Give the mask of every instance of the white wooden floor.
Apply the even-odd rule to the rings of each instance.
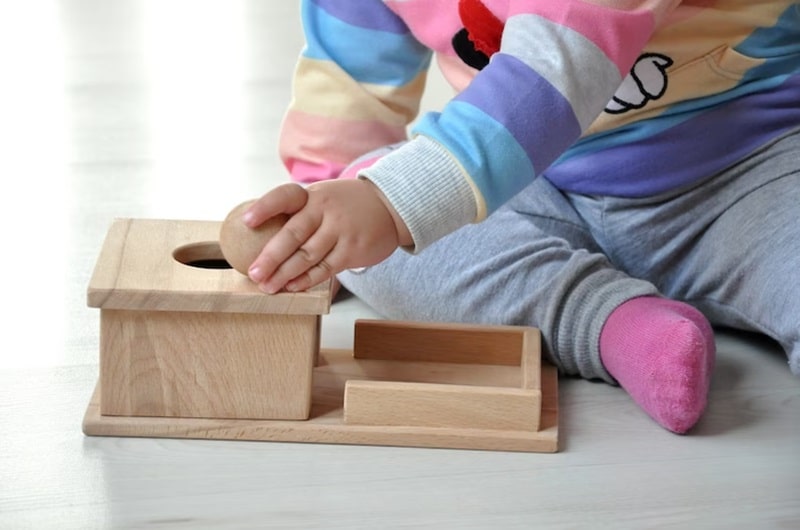
[[[561,452],[553,455],[370,447],[83,437],[80,424],[98,373],[98,312],[85,306],[85,290],[106,229],[114,217],[221,219],[236,202],[259,194],[285,178],[276,155],[276,132],[288,99],[293,61],[302,44],[296,2],[257,0],[79,0],[2,3],[0,14],[0,173],[5,184],[0,212],[5,346],[0,349],[0,528],[555,528],[559,527],[800,528],[800,380],[790,375],[782,353],[759,337],[719,334],[719,361],[707,416],[691,436],[670,435],[647,420],[618,388],[576,380],[561,380]],[[374,315],[353,298],[335,306],[323,322],[323,346],[349,347],[353,318]],[[425,106],[434,106],[446,96],[438,83]]]

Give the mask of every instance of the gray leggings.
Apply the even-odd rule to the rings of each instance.
[[[800,376],[800,132],[795,132],[764,148],[729,169],[693,187],[643,199],[633,199],[561,193],[541,177],[482,223],[464,227],[415,256],[400,250],[384,262],[361,273],[345,272],[339,276],[344,286],[384,316],[395,319],[529,325],[542,329],[547,357],[564,373],[614,382],[600,362],[598,347],[600,331],[610,312],[625,301],[638,296],[658,294],[688,303],[700,309],[714,324],[763,333],[778,341],[788,354],[792,371]]]

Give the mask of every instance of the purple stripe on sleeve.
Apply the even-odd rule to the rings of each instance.
[[[404,34],[409,32],[405,23],[380,0],[312,0],[313,3],[331,15],[351,25],[363,28],[400,34]]]
[[[540,174],[580,136],[581,130],[571,105],[556,88],[520,60],[506,54],[499,53],[494,55],[491,62],[456,99],[473,105],[504,126],[517,141],[530,159],[536,174]]]

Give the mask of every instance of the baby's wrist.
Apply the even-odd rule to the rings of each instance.
[[[413,237],[405,223],[381,190],[372,182],[368,179],[361,179],[371,187],[383,204],[389,213],[394,224],[397,239],[399,247],[410,247],[414,245]]]

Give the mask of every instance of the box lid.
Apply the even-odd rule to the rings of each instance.
[[[141,219],[116,219],[109,229],[87,290],[87,302],[90,307],[114,309],[285,314],[326,314],[330,311],[331,289],[330,281],[304,292],[269,295],[262,292],[248,278],[231,268],[207,268],[224,261],[218,242],[221,222]]]

